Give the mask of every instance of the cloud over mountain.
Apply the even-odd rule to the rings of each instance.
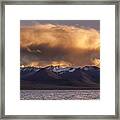
[[[100,53],[100,35],[98,31],[94,29],[90,28],[85,28],[73,26],[64,25],[52,24],[35,24],[37,25],[25,26],[21,26],[20,33],[20,37],[21,57],[21,65],[35,65],[44,66],[52,64],[69,65],[75,66],[94,65],[99,65]]]

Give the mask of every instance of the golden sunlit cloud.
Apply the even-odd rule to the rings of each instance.
[[[95,66],[100,67],[100,59],[96,59],[96,58],[92,60],[92,62]]]
[[[21,26],[20,35],[21,56],[21,65],[46,66],[51,64],[52,65],[61,65],[66,66],[64,65],[71,66],[69,65],[75,66],[94,65],[95,65],[99,66],[100,60],[99,62],[100,56],[100,35],[98,31],[94,29],[91,28],[87,29],[74,26],[63,25],[45,24],[36,24],[38,25],[26,26]]]

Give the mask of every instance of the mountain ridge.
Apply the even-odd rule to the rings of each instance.
[[[70,67],[52,66],[48,66],[46,67],[21,67],[20,70],[20,84],[21,84],[20,88],[23,89],[100,89],[100,68],[99,68],[95,66],[74,67]]]

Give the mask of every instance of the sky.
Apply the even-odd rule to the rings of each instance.
[[[78,66],[95,65],[99,67],[100,59],[100,21],[98,20],[21,20],[20,23],[20,60],[21,66],[39,66],[44,67],[50,65],[73,66]]]
[[[22,25],[20,26],[30,26],[36,24],[49,24],[47,23],[52,24],[68,25],[74,25],[78,27],[93,28],[99,31],[100,29],[100,21],[98,20],[21,20],[20,24]]]

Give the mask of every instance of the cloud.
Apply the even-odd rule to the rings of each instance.
[[[52,64],[56,64],[77,66],[92,65],[96,65],[96,63],[98,64],[100,57],[100,36],[98,31],[94,29],[90,28],[88,29],[72,26],[63,25],[45,24],[36,24],[38,25],[26,26],[21,26],[20,35],[21,56],[21,65],[35,65],[44,66]]]

